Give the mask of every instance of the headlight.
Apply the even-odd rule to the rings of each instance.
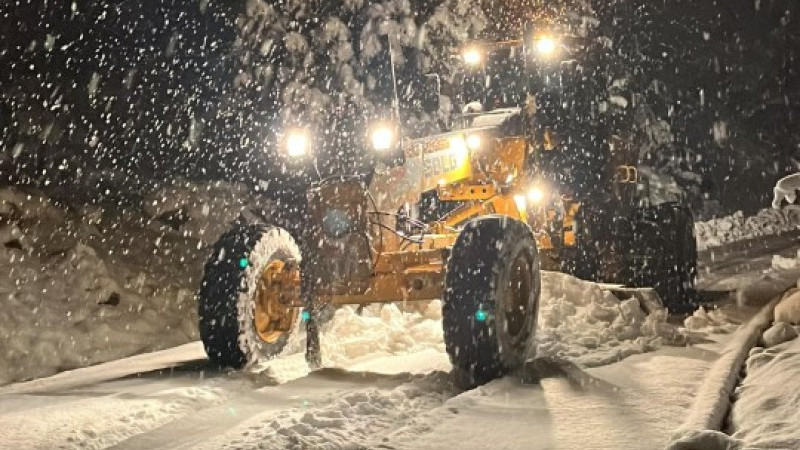
[[[462,135],[452,136],[449,140],[449,151],[451,152],[451,156],[456,159],[457,166],[461,165],[469,158],[469,154],[468,145],[465,139]]]
[[[539,55],[544,57],[548,57],[552,55],[556,52],[557,47],[557,43],[553,37],[547,36],[541,36],[535,39],[534,46],[536,51]]]
[[[395,133],[391,126],[383,124],[374,127],[370,134],[370,139],[373,149],[380,152],[384,152],[389,150],[395,145]]]
[[[470,47],[465,49],[462,53],[462,58],[466,65],[474,67],[479,65],[483,58],[482,52],[476,47]]]
[[[481,147],[482,143],[482,139],[480,135],[478,134],[470,134],[466,139],[466,146],[471,150],[477,150]]]
[[[310,144],[310,133],[304,129],[292,129],[287,132],[285,140],[286,153],[291,157],[297,158],[305,156],[309,152]]]
[[[541,203],[544,199],[546,195],[545,190],[540,187],[534,187],[529,190],[528,195],[528,199],[532,204],[537,204]]]

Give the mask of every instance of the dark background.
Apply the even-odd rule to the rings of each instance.
[[[421,57],[426,70],[449,71],[446,57],[483,26],[502,23],[500,18],[515,17],[518,2],[485,1],[482,6],[456,0],[366,2],[356,10],[345,10],[338,2],[173,0],[125,1],[77,0],[20,0],[0,5],[0,183],[57,188],[88,201],[123,200],[128,195],[177,177],[238,181],[271,180],[273,185],[288,182],[277,167],[271,138],[284,103],[283,93],[289,79],[322,89],[347,90],[332,51],[348,40],[355,55],[349,65],[362,80],[364,68],[378,61],[362,55],[368,8],[380,7],[387,20],[430,27]],[[800,167],[800,3],[795,0],[623,0],[588,2],[546,2],[548,8],[573,14],[590,10],[611,42],[616,69],[648,105],[652,115],[643,119],[668,123],[672,140],[648,155],[649,163],[674,176],[701,201],[719,204],[714,212],[753,211],[766,205],[775,179]],[[317,69],[302,68],[302,61],[278,44],[292,30],[311,41]],[[350,36],[338,36],[319,49],[313,46],[329,17],[338,17],[350,30]],[[265,51],[265,41],[279,42]]]

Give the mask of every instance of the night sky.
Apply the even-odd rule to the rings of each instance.
[[[149,183],[176,177],[227,179],[249,182],[257,178],[280,179],[267,150],[272,122],[281,108],[280,89],[264,84],[236,85],[237,76],[249,72],[254,64],[286,68],[286,60],[274,54],[262,55],[240,38],[250,32],[236,19],[248,15],[246,2],[151,0],[146,2],[81,0],[76,2],[20,0],[0,5],[0,169],[4,183],[51,185],[110,185],[122,190],[136,190]],[[800,4],[794,0],[658,1],[597,2],[593,9],[604,33],[613,43],[613,58],[658,119],[669,122],[674,142],[661,153],[649,156],[649,163],[686,178],[682,181],[702,198],[719,202],[724,210],[753,209],[764,204],[773,180],[800,167],[800,24]],[[358,13],[343,12],[330,2],[310,2],[326,17],[339,16],[344,23],[356,26]],[[410,1],[415,22],[423,22],[441,1]],[[557,14],[581,10],[581,2],[545,2]],[[501,2],[484,2],[487,16],[507,16],[510,9]],[[298,31],[312,35],[312,25]]]

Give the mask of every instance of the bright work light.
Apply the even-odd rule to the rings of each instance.
[[[370,136],[371,143],[374,150],[381,152],[389,150],[392,148],[395,142],[395,132],[389,125],[381,124],[383,125],[378,125],[371,131]]]
[[[469,66],[476,66],[480,64],[483,58],[483,56],[481,52],[478,48],[474,47],[470,47],[465,49],[462,53],[462,57],[465,63]]]
[[[531,203],[536,204],[540,204],[545,197],[545,192],[542,188],[538,187],[534,187],[529,190],[528,195],[528,199]]]
[[[555,53],[557,48],[557,43],[553,37],[547,36],[541,36],[536,38],[534,42],[534,46],[537,53],[538,54],[545,57],[549,57]]]
[[[304,156],[309,152],[310,140],[309,131],[302,129],[291,129],[286,135],[285,145],[287,154],[291,157],[298,158]]]
[[[471,150],[477,150],[481,147],[482,141],[481,136],[477,134],[469,134],[466,139],[466,143],[467,147]]]

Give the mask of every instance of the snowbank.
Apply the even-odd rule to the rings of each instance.
[[[630,355],[650,351],[665,343],[685,344],[685,337],[675,327],[667,323],[667,313],[663,309],[646,315],[635,298],[620,301],[610,292],[602,289],[595,283],[583,281],[566,274],[554,272],[543,272],[538,334],[538,355],[568,359],[585,366],[597,366],[620,360]]]
[[[728,333],[734,331],[739,325],[736,323],[732,323],[727,310],[718,308],[706,309],[703,305],[692,314],[684,320],[684,325],[685,329],[691,332],[716,333]]]
[[[0,295],[4,306],[0,311],[0,384],[49,375],[63,370],[95,364],[136,354],[170,347],[197,339],[195,293],[205,255],[205,244],[192,231],[202,217],[208,222],[226,221],[231,214],[216,214],[224,186],[205,189],[184,185],[182,196],[165,191],[150,194],[149,210],[121,207],[114,205],[57,205],[40,192],[8,188],[0,190],[0,271],[8,275],[0,278]],[[176,208],[188,211],[188,218],[173,227],[157,215]],[[204,196],[191,200],[191,190],[220,197],[208,214],[203,215]]]
[[[444,348],[441,315],[441,302],[437,300],[429,303],[423,312],[404,312],[395,304],[367,306],[360,316],[353,307],[347,307],[337,310],[333,320],[325,329],[322,341],[322,349],[326,362],[338,366],[345,366],[353,363],[366,356],[374,357],[378,354],[400,354],[417,352],[429,349],[433,349],[443,352]]]
[[[730,407],[730,399],[737,383],[741,368],[749,352],[757,343],[763,331],[768,327],[772,320],[774,306],[780,300],[776,298],[757,312],[744,326],[740,327],[721,353],[709,371],[705,374],[702,384],[695,394],[693,404],[687,412],[684,422],[676,431],[672,442],[667,448],[671,450],[683,449],[688,450],[726,450],[735,449],[737,444],[716,431],[721,429]]]
[[[795,230],[800,228],[800,207],[788,207],[780,210],[771,208],[761,209],[756,215],[745,217],[741,211],[737,212],[732,215],[695,223],[695,230],[699,251],[720,246],[730,243]]]
[[[731,411],[730,420],[732,435],[748,448],[778,448],[787,449],[800,447],[800,429],[797,425],[800,421],[800,395],[798,395],[798,379],[800,379],[800,339],[795,339],[770,348],[754,348],[746,364],[746,377],[736,392],[736,399]]]

